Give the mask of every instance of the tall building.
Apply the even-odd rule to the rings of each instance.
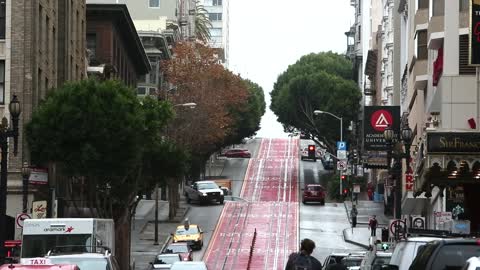
[[[37,1],[23,0],[10,1],[6,0],[0,0],[0,91],[0,113],[9,119],[8,105],[13,95],[17,95],[23,108],[20,117],[18,155],[13,157],[10,153],[8,167],[7,214],[11,219],[22,212],[22,185],[21,168],[24,161],[30,165],[30,160],[24,136],[24,125],[30,121],[32,113],[42,101],[49,90],[59,87],[67,81],[79,80],[86,77],[85,20],[86,5],[84,0],[41,0]],[[13,239],[14,235],[8,234],[9,239]],[[29,201],[31,207],[32,198],[30,194]],[[20,229],[14,233],[19,236]]]
[[[207,10],[209,18],[212,25],[209,29],[210,30],[211,38],[209,45],[213,48],[220,49],[219,53],[224,62],[226,66],[228,66],[229,54],[229,15],[230,17],[229,8],[229,0],[203,0],[203,7]]]

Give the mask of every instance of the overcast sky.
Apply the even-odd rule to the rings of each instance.
[[[286,70],[289,65],[294,63],[303,55],[314,52],[331,51],[342,53],[346,52],[346,37],[344,33],[348,30],[354,21],[354,11],[348,0],[230,0],[230,62],[229,67],[232,71],[261,85],[265,92],[267,107],[270,103],[270,92],[279,74]],[[260,137],[285,137],[282,126],[276,121],[276,116],[268,109],[261,122],[261,130],[256,134]]]

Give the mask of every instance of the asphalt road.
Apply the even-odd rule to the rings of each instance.
[[[323,263],[324,258],[332,252],[345,252],[361,249],[358,247],[344,242],[342,233],[343,229],[349,227],[344,206],[327,200],[325,207],[318,204],[305,205],[301,204],[301,188],[306,183],[320,183],[326,187],[325,176],[328,172],[324,170],[320,160],[316,162],[299,160],[297,169],[293,166],[286,169],[283,162],[274,161],[275,157],[271,157],[268,153],[259,153],[261,139],[253,139],[243,146],[251,151],[253,158],[263,154],[262,162],[269,160],[273,162],[271,166],[267,166],[265,162],[262,169],[258,164],[250,165],[258,168],[252,176],[247,175],[251,185],[257,181],[255,176],[260,172],[266,181],[272,181],[272,176],[280,179],[276,176],[288,173],[298,174],[298,188],[299,220],[297,227],[299,231],[299,239],[309,238],[315,241],[317,245],[313,255]],[[239,203],[229,203],[229,208],[223,211],[224,205],[205,205],[191,204],[191,208],[187,215],[191,223],[199,224],[204,231],[204,247],[199,251],[194,251],[194,260],[206,260],[205,252],[213,247],[209,246],[216,229],[223,232],[218,233],[216,241],[226,247],[230,245],[233,241],[228,245],[225,239],[235,239],[233,235],[228,233],[238,231],[238,223],[245,223],[244,228],[250,231],[249,222],[256,223],[255,216],[259,216],[272,211],[272,208],[266,209],[266,207],[288,207],[280,198],[278,191],[275,194],[263,191],[259,193],[242,191],[242,186],[250,160],[246,159],[227,159],[224,163],[221,174],[233,180],[232,191],[234,196],[244,195],[250,200],[256,202],[245,208]],[[245,239],[251,237],[250,232],[243,232],[243,237],[238,240],[238,247],[234,250],[238,253],[243,252]],[[281,239],[277,247],[269,244],[271,248],[284,248],[278,251],[278,255],[282,257],[286,251],[293,249],[290,242],[287,249]],[[241,215],[233,215],[238,211],[253,214],[248,220]],[[237,220],[227,217],[220,218],[222,211],[227,215],[235,216]],[[275,217],[269,216],[271,220],[266,222],[275,222]],[[274,269],[280,269],[280,260]],[[273,208],[276,213],[284,210]],[[268,252],[269,248],[257,252]],[[261,235],[267,238],[272,238],[267,235]],[[291,173],[291,169],[297,170]],[[264,185],[268,183],[258,182]],[[267,186],[273,186],[270,182]],[[280,190],[278,184],[276,189]]]
[[[348,252],[352,250],[361,250],[357,246],[346,243],[343,238],[343,229],[350,227],[346,216],[346,212],[343,203],[337,203],[328,200],[324,207],[319,204],[310,204],[304,205],[300,202],[300,239],[309,238],[315,241],[317,247],[314,251],[313,255],[323,263],[325,257],[334,252]],[[320,160],[316,162],[306,160],[300,162],[300,186],[302,187],[306,184],[313,183],[320,184],[328,188],[325,176],[330,172],[324,170],[323,166]]]

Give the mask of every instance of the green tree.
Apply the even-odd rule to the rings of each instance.
[[[204,42],[208,42],[211,38],[211,34],[209,29],[212,27],[212,23],[210,22],[208,12],[200,2],[199,0],[198,0],[196,1],[195,2],[195,8],[196,12],[195,17],[195,34],[197,39],[200,40]]]
[[[299,61],[292,65],[283,73],[278,78],[271,93],[272,102],[270,107],[287,131],[298,130],[312,135],[316,141],[326,145],[329,150],[333,153],[335,149],[335,143],[340,137],[340,125],[339,120],[328,115],[314,115],[314,110],[323,110],[334,114],[343,118],[344,139],[345,138],[346,128],[352,120],[356,120],[360,105],[361,94],[356,84],[352,79],[352,64],[344,56],[330,52],[311,54],[301,57]]]
[[[50,93],[43,104],[33,113],[31,122],[27,124],[26,135],[33,162],[37,164],[57,164],[63,179],[60,185],[72,187],[75,179],[82,179],[86,187],[69,194],[69,199],[82,198],[91,210],[89,216],[96,217],[113,218],[115,222],[116,253],[121,261],[122,269],[128,269],[130,253],[130,223],[138,192],[143,184],[142,172],[152,170],[152,166],[148,166],[147,154],[158,150],[161,141],[160,132],[168,120],[172,117],[171,106],[149,99],[139,102],[133,91],[118,81],[100,81],[90,80],[65,84],[64,86]],[[105,192],[108,186],[109,192]]]
[[[249,80],[245,79],[242,81],[246,84],[248,91],[248,95],[245,106],[238,107],[238,106],[232,108],[231,112],[234,122],[230,135],[226,138],[225,142],[222,146],[240,143],[242,139],[254,135],[260,128],[260,121],[265,112],[266,107],[263,89],[257,84]]]

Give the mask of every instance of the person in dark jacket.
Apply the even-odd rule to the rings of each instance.
[[[285,270],[322,270],[322,265],[315,257],[311,256],[315,247],[315,243],[311,240],[306,238],[301,241],[300,247],[300,251],[290,254],[289,258],[286,265]]]

